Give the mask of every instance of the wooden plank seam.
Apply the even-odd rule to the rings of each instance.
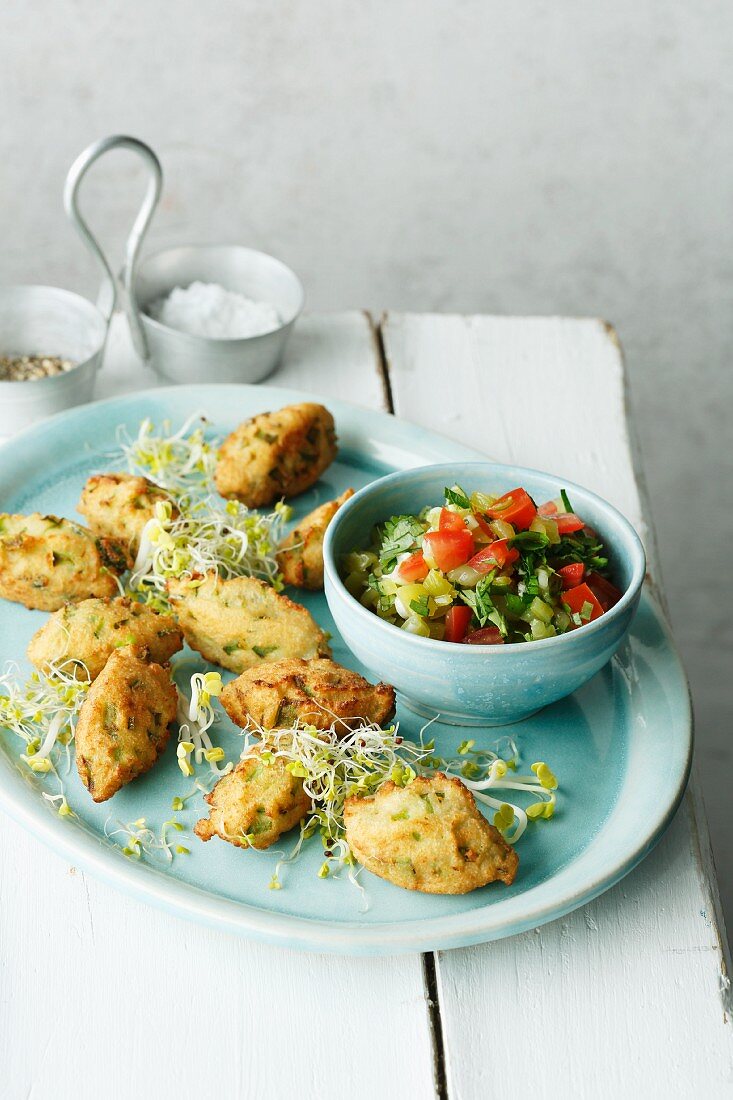
[[[437,961],[434,953],[426,952],[422,956],[423,980],[433,1056],[433,1071],[436,1095],[436,1100],[448,1100],[449,1095],[445,1055],[445,1038],[442,1021],[439,988],[437,977]],[[386,317],[384,313],[377,324],[367,312],[367,317],[374,337],[376,354],[383,383],[385,403],[388,412],[394,415],[394,407],[388,360],[383,337],[382,324]]]

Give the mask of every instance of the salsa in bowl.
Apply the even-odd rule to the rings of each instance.
[[[616,509],[584,488],[536,471],[485,462],[433,466],[398,472],[375,482],[358,492],[337,514],[327,532],[324,550],[326,595],[336,624],[348,645],[371,671],[392,681],[407,704],[421,713],[461,724],[503,724],[523,718],[577,689],[609,660],[624,637],[637,606],[645,570],[644,552],[636,532]]]
[[[384,620],[417,635],[455,643],[491,645],[535,641],[567,633],[597,619],[619,601],[623,593],[608,579],[609,563],[604,544],[596,532],[574,511],[564,487],[556,499],[537,504],[522,485],[500,495],[468,490],[457,484],[445,487],[441,503],[426,506],[417,514],[393,515],[373,528],[369,543],[343,556],[340,573],[347,589],[367,608]]]

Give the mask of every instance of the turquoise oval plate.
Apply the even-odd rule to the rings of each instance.
[[[403,891],[363,871],[368,907],[345,876],[317,878],[323,855],[317,838],[308,843],[300,860],[281,871],[282,889],[267,889],[279,855],[273,852],[243,851],[216,840],[203,846],[190,831],[205,808],[198,793],[178,816],[185,825],[191,854],[165,863],[129,860],[104,830],[144,816],[153,829],[171,817],[171,799],[191,789],[177,767],[174,741],[156,767],[101,806],[92,804],[73,767],[63,781],[75,817],[59,817],[41,795],[54,788],[30,774],[17,757],[23,743],[7,730],[0,731],[0,806],[61,855],[129,893],[188,918],[273,943],[297,948],[367,955],[460,947],[514,934],[564,915],[614,884],[646,855],[668,825],[685,789],[693,746],[687,682],[662,614],[650,595],[645,592],[629,636],[616,658],[578,692],[517,726],[471,733],[479,744],[492,745],[500,734],[515,737],[525,766],[540,758],[548,762],[561,780],[557,815],[551,822],[532,823],[519,845],[520,869],[511,888],[498,883],[461,897],[442,897]],[[0,511],[49,512],[74,517],[81,487],[91,472],[122,467],[114,458],[116,430],[122,423],[134,434],[141,419],[171,420],[176,427],[194,412],[206,412],[219,436],[253,413],[314,397],[279,388],[219,385],[160,389],[74,409],[27,431],[0,448]],[[411,466],[484,457],[471,450],[392,417],[329,400],[342,445],[338,459],[314,488],[297,500],[296,518],[351,486],[357,488],[386,473]],[[29,672],[24,655],[28,640],[46,616],[0,600],[0,665],[14,659]],[[435,724],[437,751],[452,754],[466,731]],[[324,628],[334,630],[323,594],[303,594],[303,600]],[[239,757],[240,736],[225,719],[216,736],[232,759]],[[404,734],[415,737],[421,720],[406,710],[398,715]],[[357,665],[338,636],[333,637],[334,659],[353,667]],[[187,674],[204,664],[186,652]]]

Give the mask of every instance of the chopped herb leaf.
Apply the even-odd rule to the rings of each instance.
[[[416,516],[403,515],[401,516],[394,516],[385,522],[381,530],[381,538],[380,559],[384,568],[394,562],[399,555],[415,549],[421,544],[423,532],[423,526]]]
[[[446,504],[453,504],[458,507],[465,509],[471,509],[470,500],[460,486],[456,485],[452,488],[446,487],[444,491],[445,501]]]
[[[489,574],[479,580],[474,590],[459,591],[460,598],[471,608],[481,627],[490,622],[498,627],[503,636],[507,636],[508,630],[505,618],[492,600],[491,591],[492,574]]]
[[[562,537],[559,543],[553,547],[551,555],[553,566],[556,562],[560,565],[575,562],[582,562],[589,571],[594,571],[604,574],[608,567],[608,559],[605,555],[602,543],[595,537],[583,530],[572,534]]]
[[[410,602],[410,608],[418,615],[422,617],[427,617],[429,614],[429,605],[427,596],[422,596],[416,599],[415,599]]]
[[[549,545],[550,540],[544,532],[527,530],[516,533],[511,540],[512,546],[520,551],[537,550],[541,549]]]

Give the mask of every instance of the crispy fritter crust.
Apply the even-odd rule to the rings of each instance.
[[[134,559],[137,552],[141,533],[147,521],[153,518],[156,502],[171,500],[166,492],[144,477],[121,473],[109,473],[90,477],[85,484],[77,509],[87,520],[90,529],[95,535],[115,538],[125,545]]]
[[[286,583],[293,586],[314,590],[323,588],[324,578],[323,543],[326,529],[341,505],[355,493],[350,487],[338,498],[321,505],[299,522],[297,526],[281,543],[277,557],[280,570]]]
[[[419,777],[406,787],[398,787],[389,780],[371,797],[350,797],[345,804],[346,838],[355,857],[372,873],[402,888],[437,894],[464,894],[498,879],[509,885],[513,882],[519,864],[516,852],[478,810],[473,795],[459,779],[438,773],[430,777]]]
[[[328,659],[301,660],[296,658],[276,662],[246,671],[224,688],[220,700],[229,717],[241,728],[251,724],[267,729],[293,726],[296,722],[312,725],[319,729],[328,729],[336,720],[344,732],[359,720],[382,725],[394,716],[395,710],[395,693],[391,686],[380,682],[375,687],[360,675]]]
[[[84,665],[93,681],[100,673],[108,659],[116,649],[126,645],[135,645],[145,648],[153,661],[163,664],[176,652],[182,648],[182,634],[174,619],[168,615],[159,614],[145,605],[127,598],[93,598],[66,605],[51,616],[32,638],[27,649],[28,658],[40,670],[52,660],[61,659],[77,661]]]
[[[200,652],[206,659],[238,673],[266,662],[272,662],[291,657],[313,658],[330,655],[327,636],[304,607],[279,594],[269,585],[255,578],[241,577],[222,580],[210,572],[205,578],[195,577],[190,580],[171,580],[168,584],[168,591],[183,634],[190,646]]]
[[[75,735],[77,768],[81,779],[96,802],[106,801],[125,785],[151,768],[164,750],[169,738],[169,725],[176,718],[177,696],[168,668],[144,660],[145,651],[137,647],[127,646],[114,652],[91,687],[80,711]]]
[[[34,609],[56,611],[69,601],[73,602],[91,597],[109,597],[119,592],[115,576],[129,567],[130,561],[124,547],[113,539],[95,537],[89,530],[69,520],[50,515],[11,515],[2,513],[0,517],[0,596]]]
[[[205,799],[212,808],[209,818],[200,819],[194,827],[194,832],[204,842],[216,836],[238,847],[264,849],[271,845],[283,834],[298,824],[311,808],[310,800],[303,790],[303,780],[288,773],[283,759],[275,757],[270,763],[263,762],[256,750],[252,756],[238,763],[234,770],[220,780]]]
[[[313,485],[335,458],[337,451],[336,435],[333,417],[323,405],[312,403],[303,403],[284,407],[276,412],[260,414],[241,424],[228,436],[220,447],[216,472],[216,486],[222,496],[236,498],[251,508],[269,504],[283,497],[297,495]]]

